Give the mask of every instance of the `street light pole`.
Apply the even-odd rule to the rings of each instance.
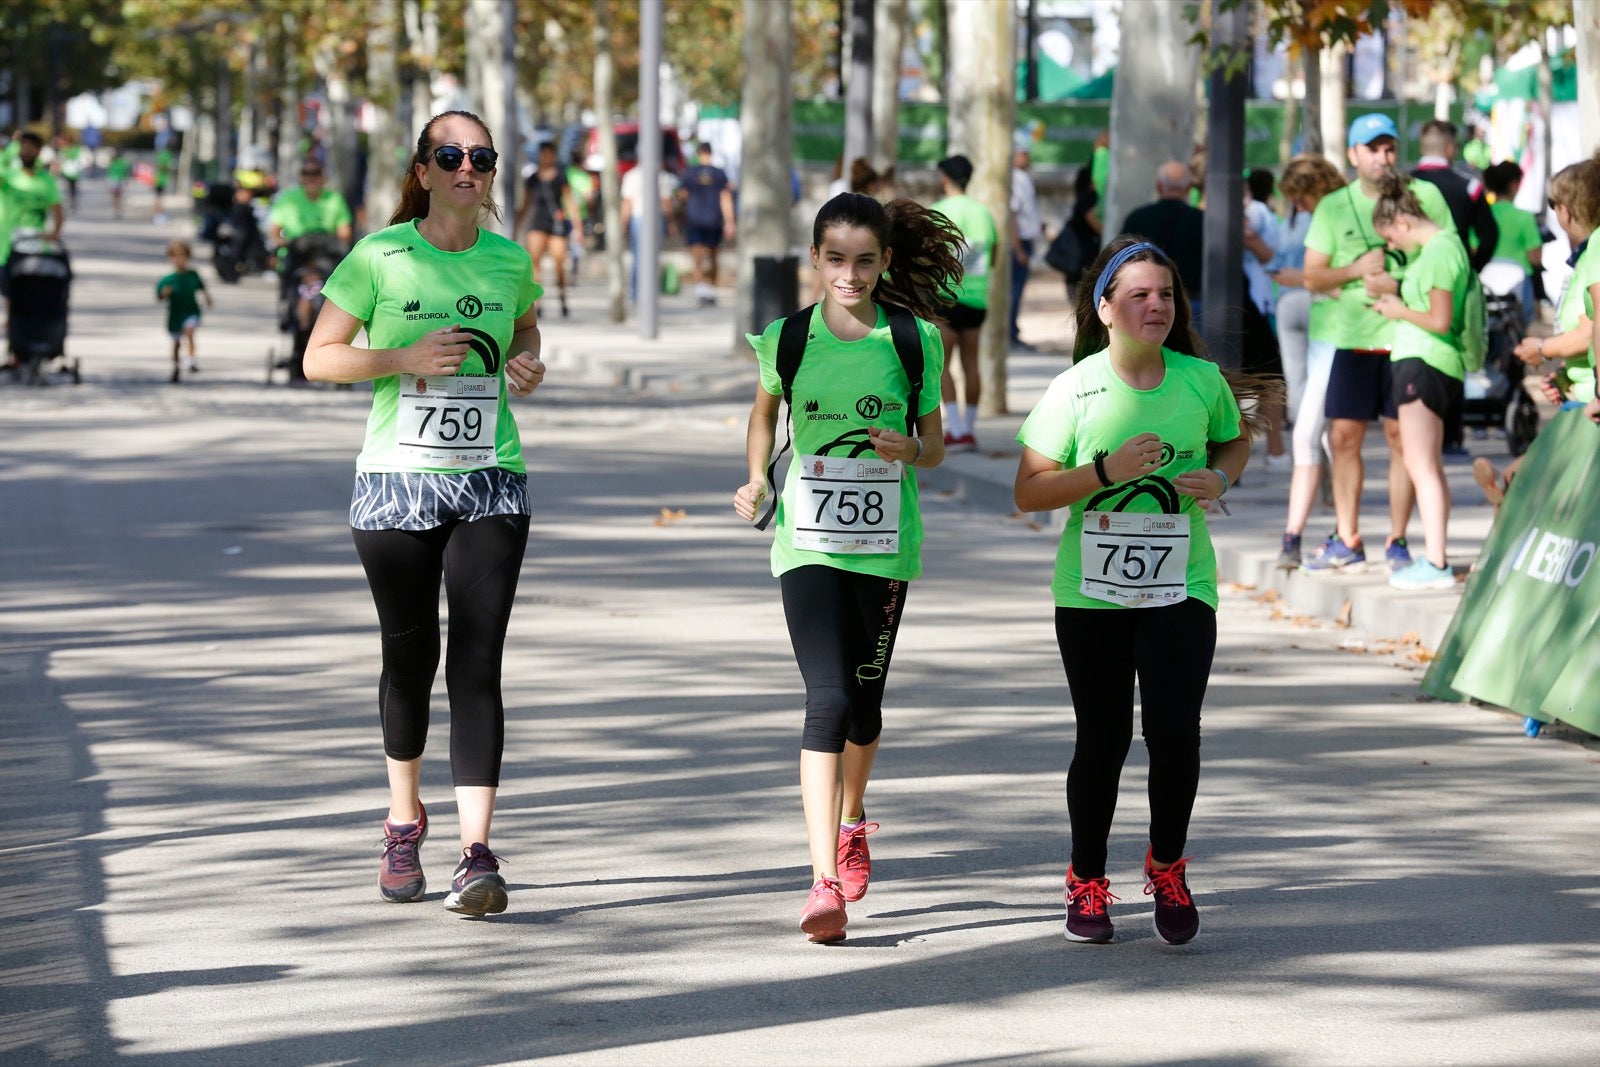
[[[659,75],[663,36],[663,0],[641,0],[638,139],[638,167],[640,171],[640,203],[637,207],[638,230],[636,272],[638,287],[639,329],[641,338],[652,341],[657,335],[657,315],[660,291],[659,240],[662,223],[659,189],[659,176],[662,164],[662,143],[659,96]]]

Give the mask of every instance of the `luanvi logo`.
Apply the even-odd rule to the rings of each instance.
[[[414,250],[414,246],[408,245],[407,246],[385,250],[382,256],[387,257],[396,254],[408,253]]]
[[[407,302],[403,307],[403,311],[407,313],[415,312],[420,309],[420,300],[414,299]]]
[[[810,400],[805,403],[804,408],[808,414],[817,412],[819,409],[819,402],[815,400]]]

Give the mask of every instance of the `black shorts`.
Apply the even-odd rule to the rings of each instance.
[[[979,329],[985,321],[987,312],[985,308],[978,308],[958,303],[950,305],[942,305],[936,309],[936,314],[945,321],[949,328],[957,332]]]
[[[1392,391],[1397,407],[1415,401],[1421,401],[1425,407],[1447,423],[1462,409],[1464,394],[1464,383],[1435,368],[1419,357],[1407,357],[1393,362],[1391,368]]]
[[[1328,419],[1348,419],[1366,422],[1379,417],[1395,418],[1397,414],[1391,384],[1391,364],[1388,352],[1354,350],[1342,348],[1336,350],[1330,371],[1324,412]]]
[[[537,232],[564,239],[570,236],[572,228],[570,221],[566,220],[557,220],[550,218],[543,218],[534,220],[530,226],[530,232]]]
[[[704,247],[716,249],[721,246],[723,238],[723,228],[720,224],[704,226],[691,224],[686,227],[686,244],[692,247]]]

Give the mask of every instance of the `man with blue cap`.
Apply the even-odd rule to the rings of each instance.
[[[1358,116],[1349,127],[1347,157],[1358,178],[1324,197],[1315,208],[1305,242],[1304,278],[1307,289],[1337,295],[1337,310],[1311,339],[1328,342],[1336,348],[1325,399],[1332,464],[1331,477],[1337,524],[1337,532],[1302,565],[1310,573],[1365,570],[1366,556],[1359,526],[1359,506],[1365,477],[1361,450],[1369,421],[1381,417],[1390,452],[1389,495],[1391,529],[1384,560],[1392,572],[1412,563],[1404,536],[1416,497],[1401,458],[1396,405],[1390,390],[1391,323],[1371,307],[1385,293],[1397,293],[1406,258],[1398,251],[1388,251],[1371,224],[1380,180],[1395,169],[1399,130],[1388,116],[1375,113]],[[1446,229],[1454,227],[1447,203],[1434,184],[1413,180],[1408,184],[1429,218]]]

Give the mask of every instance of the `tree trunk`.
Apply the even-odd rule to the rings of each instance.
[[[1190,161],[1195,127],[1194,88],[1197,78],[1197,49],[1187,43],[1194,29],[1185,17],[1186,0],[1151,0],[1139,4],[1124,3],[1120,20],[1123,46],[1114,87],[1111,115],[1111,167],[1103,213],[1106,241],[1118,233],[1127,212],[1153,199],[1157,170],[1165,160]]]
[[[1302,121],[1304,136],[1303,153],[1323,154],[1324,150],[1321,104],[1321,53],[1319,49],[1302,47],[1300,51],[1303,68],[1304,91],[1303,102],[1304,116]]]
[[[608,289],[611,321],[620,323],[626,320],[626,283],[623,257],[627,239],[621,228],[617,147],[613,121],[614,60],[611,39],[610,0],[595,0],[594,59],[594,93],[602,160],[600,178]]]
[[[401,161],[408,138],[401,132],[397,118],[401,89],[396,50],[396,0],[369,0],[367,48],[367,97],[374,105],[374,122],[369,134],[363,230],[370,232],[381,227],[392,214],[399,198],[399,176],[404,167]]]
[[[1211,120],[1208,126],[1205,195],[1204,235],[1201,321],[1204,341],[1212,359],[1224,368],[1237,369],[1241,366],[1242,304],[1247,297],[1243,269],[1243,211],[1223,207],[1243,203],[1244,119],[1247,78],[1244,68],[1228,73],[1232,65],[1223,61],[1227,56],[1248,55],[1250,0],[1242,0],[1226,10],[1216,10],[1218,0],[1212,0],[1212,48],[1222,54],[1215,57],[1220,64],[1209,75]]]
[[[299,113],[300,91],[299,48],[298,29],[293,11],[284,10],[279,21],[280,37],[278,42],[280,61],[278,104],[278,137],[276,157],[277,182],[280,189],[288,189],[297,179],[302,128]]]
[[[741,141],[745,147],[741,158],[739,212],[739,283],[735,321],[735,349],[749,351],[743,333],[764,328],[767,323],[756,323],[758,303],[754,285],[756,257],[778,257],[781,263],[791,250],[792,95],[791,90],[791,5],[763,0],[745,0],[744,75],[740,107]],[[783,285],[797,284],[794,280],[782,278]]]
[[[407,146],[433,114],[432,66],[439,48],[439,31],[437,11],[432,0],[405,0],[405,22],[411,66],[410,100],[411,122],[406,132]]]
[[[1007,412],[1006,358],[1009,350],[1010,284],[1013,260],[1009,234],[1012,139],[1015,122],[1015,60],[1016,12],[1011,3],[991,3],[986,0],[953,0],[949,9],[951,76],[949,114],[952,133],[951,151],[969,155],[975,172],[966,192],[989,210],[1001,237],[990,276],[988,313],[982,329],[979,359],[982,388],[978,414],[990,416]],[[959,147],[953,136],[958,128],[963,132]]]
[[[1536,84],[1537,102],[1541,115],[1540,150],[1543,163],[1544,181],[1547,198],[1549,181],[1555,171],[1552,165],[1552,140],[1553,82],[1547,36],[1543,31],[1538,34],[1539,60],[1536,72]]]
[[[513,117],[507,114],[504,48],[513,44],[505,39],[504,15],[501,0],[468,0],[464,23],[468,80],[474,109],[495,137],[504,139]],[[512,227],[516,208],[517,181],[521,171],[521,159],[509,154],[499,168],[502,181],[495,193],[507,231]]]
[[[1346,102],[1347,90],[1346,59],[1349,47],[1342,43],[1323,50],[1320,59],[1320,112],[1323,153],[1343,174],[1346,168]]]
[[[907,0],[877,0],[875,11],[872,111],[872,161],[877,170],[884,171],[898,162],[899,90],[907,8]]]
[[[1293,91],[1294,77],[1295,57],[1292,53],[1286,56],[1285,73],[1286,94],[1284,104],[1282,133],[1279,145],[1279,173],[1294,155],[1294,142],[1299,108]]]
[[[843,171],[847,176],[850,163],[858,157],[870,157],[873,145],[873,115],[874,15],[874,0],[848,0],[850,30],[845,118],[845,136],[843,160]]]
[[[1577,89],[1580,118],[1580,147],[1587,153],[1592,153],[1600,144],[1600,0],[1572,0],[1573,21],[1577,34],[1576,58],[1577,68]]]

